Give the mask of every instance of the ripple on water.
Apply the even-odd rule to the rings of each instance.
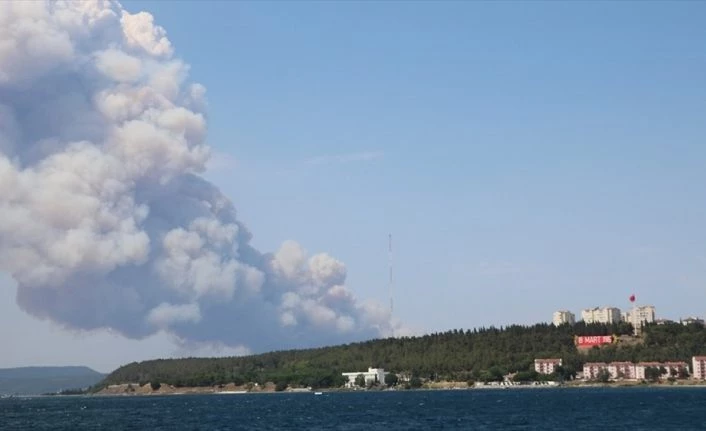
[[[582,388],[574,389],[483,391],[411,391],[352,393],[328,393],[326,399],[309,394],[246,395],[235,397],[224,395],[193,395],[154,397],[51,397],[0,400],[0,430],[26,431],[141,430],[184,430],[269,429],[312,430],[335,429],[344,430],[467,429],[539,430],[550,429],[592,430],[600,428],[654,430],[673,429],[686,430],[706,430],[706,417],[702,407],[706,392],[704,388],[603,389]]]

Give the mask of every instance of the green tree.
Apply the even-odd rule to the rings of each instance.
[[[161,388],[161,384],[157,381],[153,380],[154,381],[150,382],[151,389],[154,391],[158,390]]]
[[[690,377],[688,370],[685,368],[679,368],[677,377],[680,379],[686,379]]]
[[[482,381],[486,382],[496,381],[498,382],[503,381],[503,372],[500,368],[496,366],[492,366],[487,370],[482,371],[479,378]]]
[[[386,384],[391,387],[397,385],[399,381],[399,379],[397,375],[393,373],[390,373],[386,375],[385,380]]]
[[[562,381],[575,379],[577,373],[575,368],[573,366],[569,365],[564,365],[557,367],[557,368],[555,372],[560,376],[560,380]]]
[[[660,367],[646,367],[644,372],[645,376],[645,379],[649,381],[654,382],[658,381],[661,377],[662,374],[659,368]]]
[[[283,380],[295,385],[317,387],[338,387],[344,384],[343,372],[365,369],[373,364],[415,376],[432,376],[436,380],[475,381],[500,381],[504,374],[528,371],[535,358],[561,358],[564,366],[556,372],[569,381],[586,362],[628,361],[632,362],[689,361],[692,356],[706,354],[706,328],[698,325],[683,326],[677,323],[664,325],[648,324],[643,327],[642,335],[639,339],[628,336],[622,342],[579,352],[574,344],[574,335],[618,335],[631,333],[629,325],[588,325],[580,322],[575,325],[562,325],[558,327],[545,323],[528,326],[512,325],[504,327],[490,327],[432,333],[426,335],[381,339],[322,348],[281,351],[248,356],[215,358],[162,359],[130,363],[115,370],[100,383],[90,389],[95,393],[108,385],[155,381],[179,387],[197,385],[224,385],[232,382],[239,386],[251,383],[279,382]]]
[[[423,387],[422,386],[422,382],[420,378],[416,376],[413,376],[410,380],[409,384],[411,388],[415,389]]]
[[[355,384],[360,387],[365,387],[366,385],[366,380],[363,374],[359,374],[355,379]]]
[[[606,383],[610,381],[610,374],[607,369],[602,369],[597,373],[596,380],[603,383]]]
[[[516,373],[513,377],[513,381],[518,382],[524,382],[537,381],[539,376],[538,372],[534,370],[529,370],[531,371],[521,371]]]

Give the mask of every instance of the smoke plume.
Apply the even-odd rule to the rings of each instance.
[[[250,246],[251,234],[237,217],[231,202],[201,176],[210,153],[206,144],[205,87],[188,82],[189,66],[173,56],[173,49],[164,29],[156,25],[148,12],[130,13],[117,3],[99,0],[45,1],[0,1],[0,270],[10,273],[18,283],[17,302],[24,311],[75,329],[110,328],[134,339],[165,331],[186,342],[241,346],[257,350],[332,343],[391,334],[388,312],[378,304],[358,302],[346,285],[346,265],[325,253],[310,256],[298,243],[287,240],[275,253],[263,253]]]

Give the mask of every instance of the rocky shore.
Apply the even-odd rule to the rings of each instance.
[[[111,385],[97,392],[96,395],[167,395],[190,394],[216,394],[220,393],[227,394],[250,393],[258,393],[275,392],[275,384],[270,382],[264,385],[258,385],[257,383],[238,386],[232,383],[223,385],[204,387],[178,387],[166,384],[161,384],[156,387],[149,383],[141,385],[138,383],[130,383]]]

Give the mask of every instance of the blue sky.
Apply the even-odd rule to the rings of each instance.
[[[386,233],[392,232],[395,243],[396,302],[398,317],[429,330],[548,319],[554,309],[610,304],[622,307],[631,291],[643,302],[655,304],[660,315],[705,314],[704,269],[704,197],[706,58],[702,42],[706,33],[699,21],[706,5],[694,3],[627,3],[339,2],[208,3],[208,7],[186,2],[167,5],[159,2],[144,4],[166,28],[180,55],[192,64],[192,77],[209,87],[211,144],[238,161],[235,169],[210,175],[234,200],[260,247],[273,250],[282,239],[295,238],[311,251],[327,250],[348,264],[351,286],[360,296],[386,299]],[[369,160],[335,162],[333,155],[379,154]],[[307,164],[307,160],[328,156],[331,163]]]
[[[275,250],[283,240],[295,239],[311,252],[327,251],[348,265],[348,284],[358,297],[387,301],[387,234],[394,236],[396,316],[411,326],[430,331],[550,320],[552,311],[606,305],[625,307],[632,292],[640,303],[656,305],[658,317],[677,318],[688,315],[706,315],[706,232],[702,224],[706,217],[706,120],[706,28],[703,24],[706,2],[202,2],[122,1],[129,11],[149,10],[166,30],[178,56],[191,65],[191,79],[206,86],[209,105],[209,141],[214,149],[213,169],[206,174],[231,197],[261,250]],[[146,343],[130,342],[123,350],[159,356],[160,350],[142,348]],[[108,370],[114,364],[96,352],[88,364]],[[54,362],[73,362],[69,356],[56,358]],[[33,356],[17,354],[18,363]]]

